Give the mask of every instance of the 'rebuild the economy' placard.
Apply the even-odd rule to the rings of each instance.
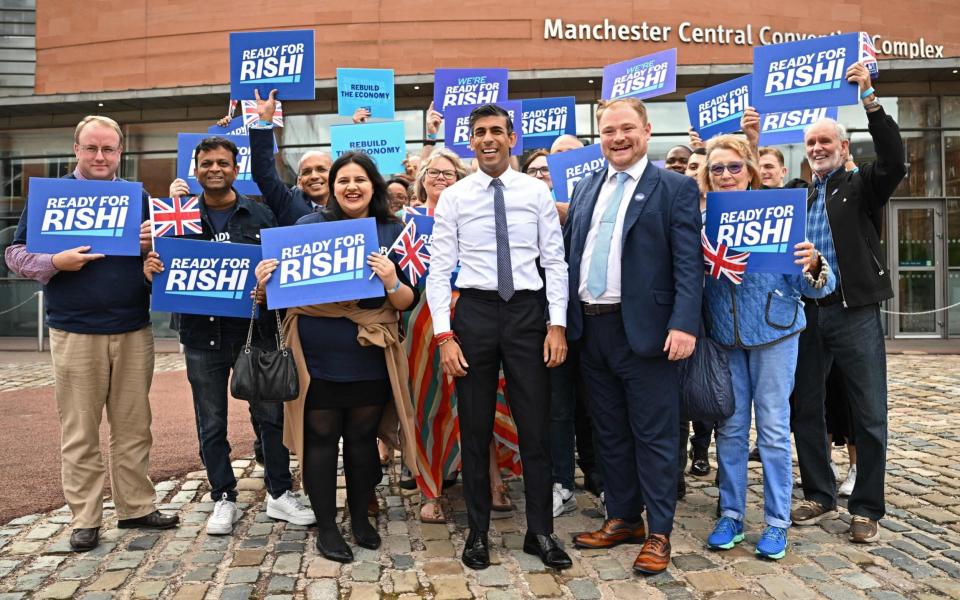
[[[285,100],[315,100],[314,30],[294,30],[230,33],[230,48],[231,98],[237,99],[254,98],[254,88],[259,91],[260,97],[266,99],[272,89],[278,89],[277,97]]]
[[[358,108],[363,108],[369,111],[372,118],[394,119],[395,115],[395,98],[394,75],[393,69],[337,68],[337,86],[338,114],[342,116],[352,116]]]
[[[704,141],[717,135],[734,132],[740,130],[740,120],[745,110],[750,104],[749,95],[751,84],[751,75],[746,75],[705,89],[686,96],[686,102],[691,125]]]
[[[60,178],[30,178],[27,204],[27,251],[37,253],[55,253],[80,246],[91,246],[90,253],[121,256],[137,256],[141,254],[139,236],[143,210],[143,188],[140,182],[83,180]]]
[[[800,41],[754,48],[754,66],[751,99],[754,106],[760,113],[781,112],[798,109],[815,108],[856,104],[860,102],[858,84],[846,82],[847,69],[860,58],[860,33],[852,33],[809,39]]]
[[[805,240],[806,220],[806,189],[777,189],[771,190],[708,192],[705,231],[707,238],[718,248],[721,244],[736,252],[749,252],[746,273],[760,272],[793,274],[800,274],[800,269],[794,262],[794,246]]]
[[[677,49],[673,48],[645,56],[605,66],[603,72],[601,99],[610,100],[628,97],[643,99],[671,93],[676,90]]]
[[[366,259],[369,254],[380,251],[375,218],[362,218],[265,229],[261,231],[261,246],[264,259],[276,259],[280,263],[266,284],[267,304],[270,309],[361,299],[384,295],[383,283],[379,278],[371,277],[373,272]]]
[[[375,162],[380,172],[386,176],[392,173],[401,173],[405,171],[403,161],[406,157],[406,147],[404,121],[336,125],[330,128],[331,148],[335,159],[344,153],[352,151],[359,151],[368,154]]]
[[[155,248],[164,264],[164,271],[154,274],[151,303],[153,310],[189,314],[232,317],[249,317],[251,312],[251,292],[256,285],[255,267],[261,261],[261,251],[259,245],[228,243],[160,237],[154,240]]]

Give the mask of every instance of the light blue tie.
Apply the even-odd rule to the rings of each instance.
[[[629,176],[626,172],[618,172],[616,175],[617,183],[609,202],[601,218],[597,235],[590,262],[587,283],[587,288],[594,299],[598,299],[607,288],[607,273],[608,259],[618,212],[624,195],[625,184]]]

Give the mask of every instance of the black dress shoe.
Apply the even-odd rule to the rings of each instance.
[[[706,476],[711,472],[711,468],[705,452],[704,453],[692,452],[692,462],[690,470],[690,474],[697,476]]]
[[[315,545],[319,553],[325,558],[329,560],[341,563],[349,563],[353,562],[354,558],[352,551],[343,538],[338,529],[324,530],[318,531]]]
[[[535,534],[531,532],[527,532],[524,540],[523,551],[528,554],[534,555],[539,557],[545,566],[558,570],[570,568],[573,565],[571,559],[561,547],[553,536],[549,535]]]
[[[99,541],[99,526],[92,528],[77,528],[72,531],[69,542],[72,549],[78,552],[82,552],[91,550],[97,546]]]
[[[360,523],[352,525],[353,536],[357,544],[365,549],[376,550],[381,546],[381,537],[373,526],[367,520]]]
[[[464,565],[473,570],[482,570],[490,566],[489,553],[489,545],[487,532],[475,531],[471,530],[468,536],[462,556],[462,561]]]
[[[140,528],[167,529],[175,527],[179,524],[179,517],[176,515],[165,515],[156,510],[142,517],[127,519],[118,520],[117,527],[122,529],[129,528]]]

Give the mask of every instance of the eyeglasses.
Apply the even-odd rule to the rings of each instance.
[[[119,148],[109,147],[100,147],[92,145],[88,145],[79,147],[83,153],[92,157],[100,153],[105,157],[110,157],[115,156],[119,152]]]
[[[428,168],[426,171],[426,175],[431,178],[438,178],[442,176],[443,178],[448,180],[452,180],[456,178],[456,171],[452,170],[440,170],[432,168]]]
[[[740,173],[745,166],[743,162],[731,162],[725,164],[721,163],[717,163],[709,165],[709,170],[712,175],[718,177],[723,176],[724,170],[728,171],[732,175],[736,175]]]
[[[549,175],[549,169],[546,165],[541,167],[530,167],[526,170],[526,174],[530,176],[537,177],[544,177]]]

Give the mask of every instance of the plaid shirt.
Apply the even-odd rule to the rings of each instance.
[[[816,247],[835,274],[837,281],[837,290],[839,290],[840,274],[831,230],[825,207],[827,184],[830,177],[841,171],[839,167],[822,179],[814,175],[814,188],[817,194],[816,199],[810,207],[807,216],[807,237]]]

